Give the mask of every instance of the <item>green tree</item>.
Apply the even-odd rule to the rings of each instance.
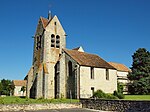
[[[3,95],[11,95],[9,94],[13,91],[14,87],[12,86],[12,82],[13,81],[9,80],[2,79],[0,85],[0,94]]]
[[[1,94],[2,88],[2,84],[0,80],[0,96]]]
[[[150,52],[148,51],[144,48],[140,48],[132,55],[133,61],[131,69],[132,71],[133,72],[129,73],[128,77],[131,82],[129,86],[128,85],[128,89],[129,93],[134,94],[149,94],[150,92]]]

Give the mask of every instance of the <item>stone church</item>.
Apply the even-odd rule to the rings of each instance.
[[[38,23],[34,38],[34,42],[33,61],[32,66],[29,71],[27,75],[27,97],[36,98],[71,98],[75,99],[92,97],[94,91],[100,89],[107,93],[113,93],[114,90],[117,90],[117,82],[116,69],[108,63],[103,59],[97,55],[88,53],[84,51],[82,47],[75,48],[71,50],[66,48],[66,34],[57,16],[53,16],[49,13],[47,18],[40,17]]]

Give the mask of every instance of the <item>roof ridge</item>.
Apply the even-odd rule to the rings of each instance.
[[[81,52],[74,50],[63,49],[68,55],[72,57],[75,61],[81,65],[89,66],[94,67],[99,67],[112,69],[116,69],[116,68],[112,66],[106,61],[99,56],[99,55],[87,53],[85,52]]]
[[[115,62],[107,62],[109,63],[120,64],[125,65],[123,63]]]
[[[121,71],[130,71],[130,69],[125,65],[121,63],[109,62],[108,63],[118,70]]]
[[[42,16],[39,17],[42,18],[49,20],[48,19]]]
[[[47,18],[40,16],[40,19],[42,23],[44,30],[49,23],[49,20]],[[45,23],[44,23],[45,20],[47,22]],[[43,21],[43,20],[44,20],[44,21]]]
[[[81,53],[83,53],[84,55],[84,53],[97,56],[100,57],[99,55],[90,53],[88,52],[81,52],[77,50],[69,49],[65,49],[68,50],[75,51]]]

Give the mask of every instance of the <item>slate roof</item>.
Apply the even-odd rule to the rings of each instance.
[[[130,72],[130,69],[123,64],[113,62],[109,62],[110,66],[111,65],[119,71]]]
[[[80,52],[76,50],[71,50],[63,49],[66,53],[76,61],[79,65],[85,66],[96,67],[101,68],[116,69],[108,63],[97,55],[93,54],[86,53],[84,52]]]
[[[27,81],[25,80],[14,80],[12,81],[15,86],[25,86],[26,88]]]

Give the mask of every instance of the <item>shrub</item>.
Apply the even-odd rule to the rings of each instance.
[[[113,95],[119,98],[120,99],[124,99],[125,98],[124,94],[120,92],[114,91]]]
[[[98,90],[95,92],[94,93],[93,97],[107,99],[117,99],[117,97],[111,94],[104,93],[102,90]]]
[[[106,99],[119,99],[117,97],[111,94],[106,94]]]
[[[96,90],[98,91],[94,92],[93,97],[104,98],[106,97],[106,94],[101,90]]]
[[[123,93],[123,86],[124,84],[120,82],[117,82],[117,90],[119,93]]]
[[[120,93],[119,92],[117,97],[120,99],[124,99],[125,98],[124,94]]]
[[[4,98],[0,97],[0,104],[4,104]]]

